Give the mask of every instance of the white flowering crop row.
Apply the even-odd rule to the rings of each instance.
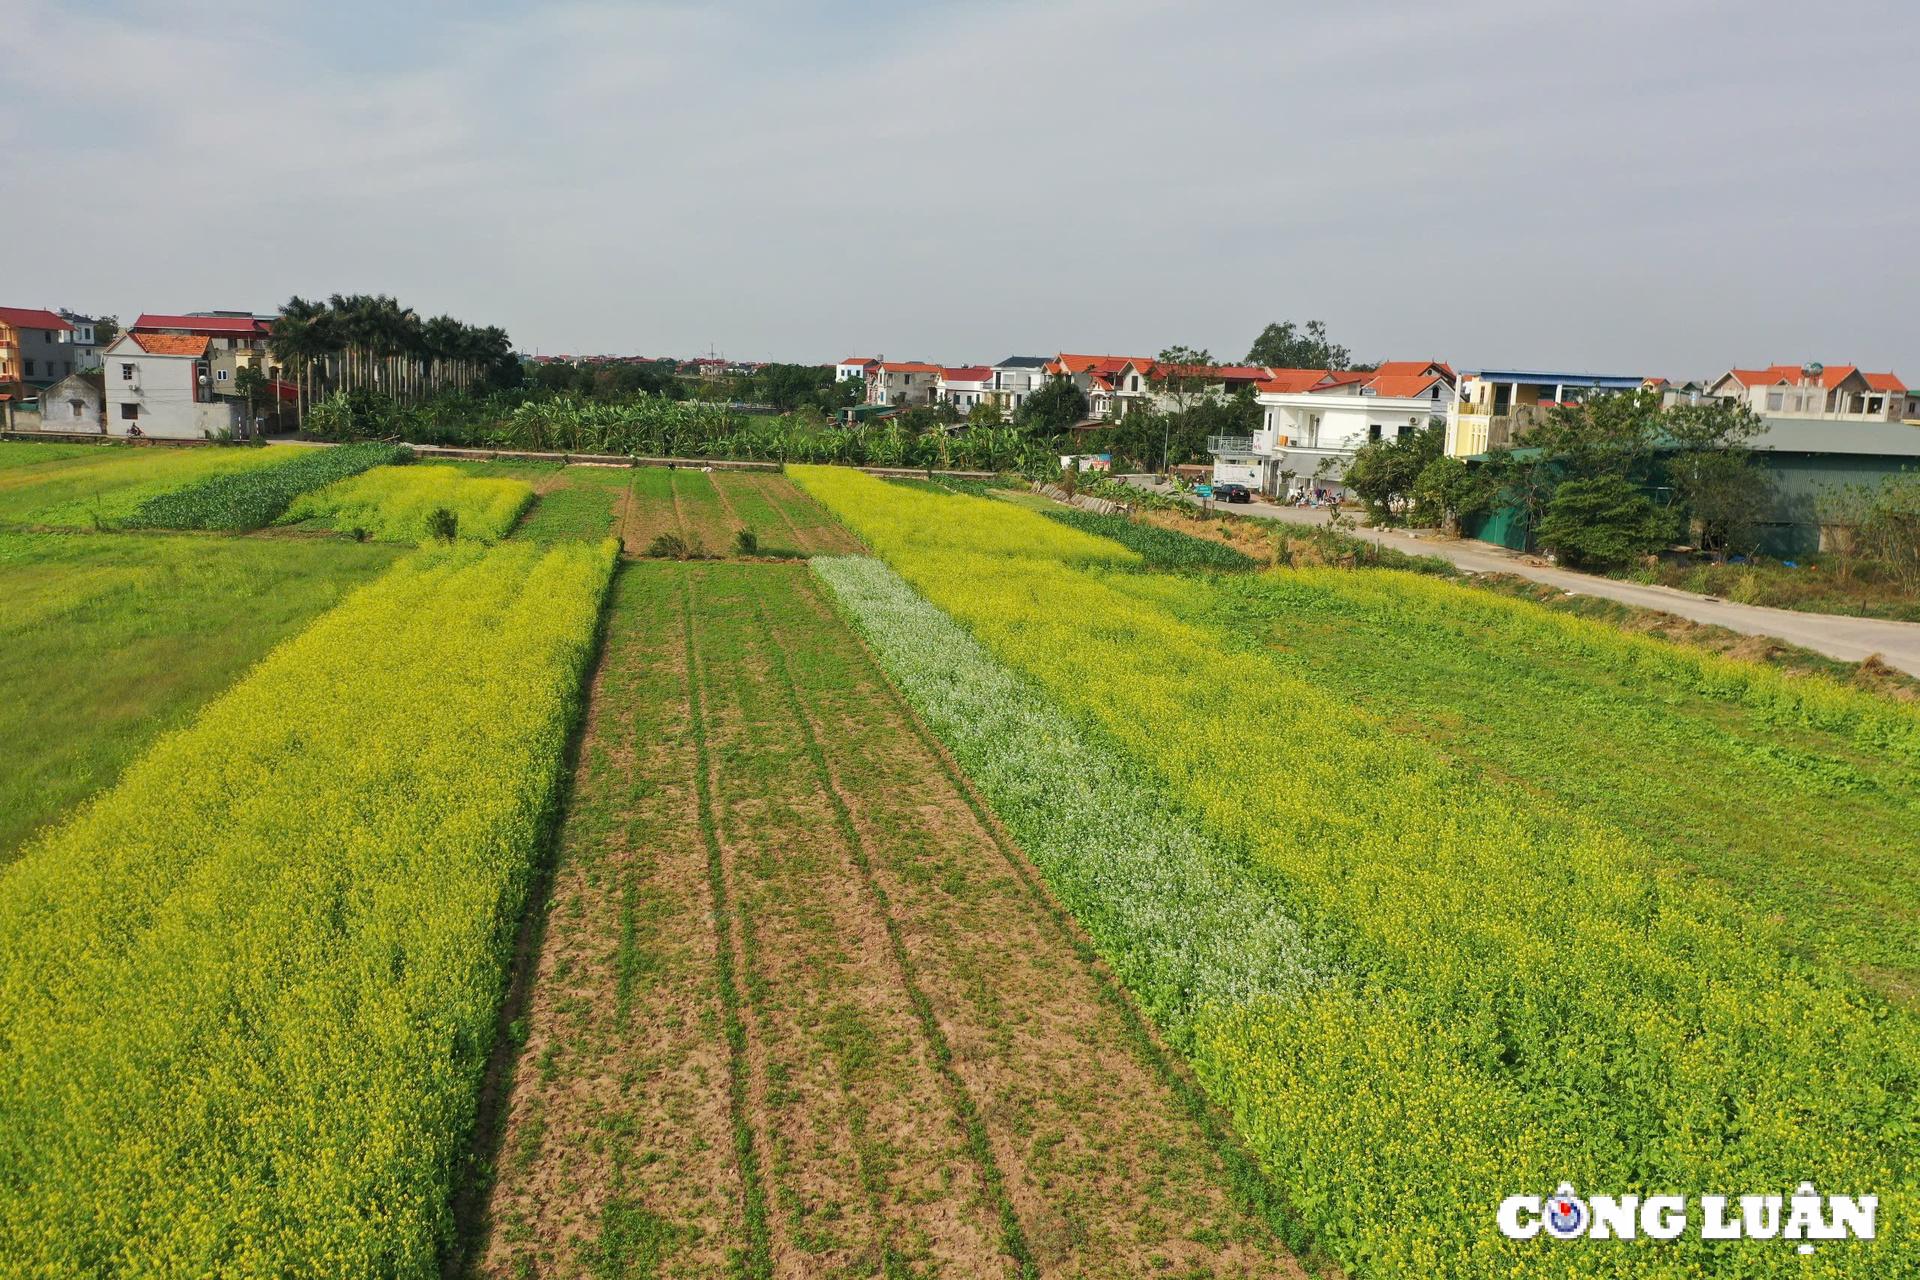
[[[1318,984],[1297,926],[1239,853],[1180,811],[1160,780],[1113,750],[1100,732],[1060,714],[1031,682],[1015,675],[877,559],[844,556],[811,561],[904,694],[955,756],[1130,990],[1177,1043],[1190,1043],[1197,1015],[1234,1008],[1259,995],[1288,1000]]]

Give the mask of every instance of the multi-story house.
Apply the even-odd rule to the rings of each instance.
[[[57,313],[71,325],[70,341],[73,347],[73,356],[76,373],[99,369],[102,349],[112,337],[107,331],[111,326],[105,318],[82,315],[63,308]]]
[[[0,404],[5,404],[4,421],[10,424],[14,413],[29,399],[37,399],[39,391],[76,371],[70,323],[55,312],[36,308],[0,307]]]
[[[920,362],[877,361],[868,382],[868,403],[893,407],[930,405],[938,401],[940,380],[944,372],[943,366]]]
[[[239,396],[236,380],[239,369],[256,366],[269,377],[277,376],[277,370],[269,367],[272,319],[247,312],[213,311],[179,315],[142,314],[129,329],[132,333],[206,338],[211,393],[218,395]]]
[[[1009,419],[1030,394],[1044,385],[1048,377],[1046,367],[1049,363],[1049,357],[1012,355],[990,367],[991,381],[987,392],[991,401],[1000,408],[1004,417]]]
[[[878,359],[854,356],[845,358],[835,365],[836,381],[857,380],[864,381],[869,375],[871,370],[880,363]]]
[[[1469,457],[1512,444],[1525,430],[1543,420],[1555,405],[1576,403],[1594,394],[1640,390],[1646,380],[1642,375],[1603,375],[1587,373],[1488,369],[1461,373],[1447,411],[1445,451],[1448,456]]]
[[[941,402],[951,406],[964,416],[989,396],[994,369],[989,366],[944,367],[940,379],[938,393]]]
[[[1731,369],[1709,385],[1708,395],[1733,403],[1744,403],[1764,418],[1806,418],[1845,421],[1898,421],[1907,415],[1907,387],[1894,373],[1867,373],[1851,365],[1829,366],[1811,362],[1803,365],[1774,365],[1764,369]]]
[[[137,328],[116,338],[103,355],[107,435],[196,440],[217,437],[223,432],[242,433],[245,421],[243,403],[214,394],[211,340],[206,335],[142,331]]]
[[[1099,419],[1119,418],[1131,404],[1142,402],[1151,393],[1145,383],[1153,362],[1149,357],[1060,353],[1043,366],[1046,376],[1071,380],[1087,398],[1089,417]]]
[[[1213,436],[1209,441],[1216,483],[1239,483],[1279,498],[1316,489],[1344,495],[1344,470],[1356,451],[1367,443],[1404,437],[1422,429],[1445,413],[1453,395],[1454,374],[1441,362],[1396,361],[1367,372],[1272,368],[1256,386],[1255,399],[1263,414],[1253,436]]]

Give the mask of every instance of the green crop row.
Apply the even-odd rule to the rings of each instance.
[[[433,1275],[450,1235],[450,1190],[473,1120],[514,932],[549,817],[616,548],[453,547],[419,552],[279,648],[186,728],[160,740],[119,781],[0,876],[0,1267],[18,1275],[268,1276]]]
[[[519,479],[472,476],[454,465],[380,466],[296,497],[283,520],[325,519],[337,530],[358,533],[378,541],[420,543],[436,538],[493,542],[507,535],[534,498],[532,487]]]
[[[331,448],[283,449],[275,464],[255,469],[217,474],[189,485],[146,499],[127,521],[129,527],[182,529],[249,530],[272,524],[301,495],[378,466],[401,462],[411,455],[404,446],[378,443],[360,443]]]
[[[1259,993],[1195,1026],[1192,1062],[1324,1248],[1355,1276],[1893,1275],[1914,1249],[1920,1200],[1920,1023],[1820,960],[1799,955],[1779,925],[1594,815],[1560,811],[1514,787],[1455,768],[1422,744],[1219,631],[1180,619],[1153,594],[1182,590],[1182,581],[1115,573],[1126,553],[1073,544],[1059,524],[1001,502],[925,495],[836,469],[794,468],[795,478],[892,563],[911,584],[1071,715],[1087,717],[1221,838],[1244,849],[1283,912],[1300,922],[1312,965],[1352,977],[1298,994]],[[1504,1196],[1547,1192],[1564,1179],[1595,1193],[1789,1193],[1805,1179],[1824,1191],[1880,1196],[1879,1238],[1797,1255],[1789,1243],[1683,1239],[1574,1246],[1501,1237],[1494,1216]],[[1824,693],[1775,688],[1759,675],[1696,667],[1740,700],[1829,717],[1848,713]]]
[[[1137,552],[1149,568],[1180,571],[1198,570],[1246,571],[1256,567],[1256,562],[1242,552],[1225,544],[1119,515],[1106,515],[1068,507],[1060,507],[1040,512],[1048,517],[1086,532],[1109,538]]]

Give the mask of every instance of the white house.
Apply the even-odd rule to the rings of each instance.
[[[228,397],[217,397],[213,391],[208,337],[197,335],[129,332],[118,337],[103,353],[107,434],[117,436],[137,435],[159,439],[207,439],[225,431],[240,434],[245,424],[244,403]]]
[[[1215,483],[1240,483],[1260,492],[1284,498],[1291,492],[1321,489],[1344,497],[1344,470],[1356,451],[1367,443],[1411,435],[1445,414],[1453,393],[1453,373],[1444,363],[1389,362],[1370,372],[1276,369],[1256,385],[1256,401],[1263,415],[1252,437],[1210,437]]]
[[[991,366],[990,398],[1001,408],[1004,417],[1011,419],[1014,412],[1025,400],[1027,396],[1044,385],[1048,377],[1046,370],[1049,361],[1047,357],[1013,355]]]
[[[989,366],[944,367],[939,384],[939,397],[942,402],[952,406],[963,416],[989,396],[994,370]]]
[[[861,357],[846,357],[835,366],[837,381],[854,380],[865,381],[872,369],[880,363],[877,359]]]

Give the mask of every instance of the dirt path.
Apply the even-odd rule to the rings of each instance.
[[[1010,1275],[1011,1262],[996,1245],[995,1217],[980,1192],[982,1181],[890,951],[884,924],[864,894],[848,848],[837,838],[829,797],[807,784],[806,734],[792,713],[774,649],[758,616],[761,595],[787,592],[805,577],[795,568],[753,566],[696,575],[717,816],[751,1010],[754,1113],[767,1138],[775,1275],[877,1275],[924,1267],[954,1277]]]
[[[662,578],[629,568],[617,580],[574,796],[562,835],[545,938],[533,985],[526,1042],[518,1061],[479,1268],[486,1275],[571,1275],[611,1269],[625,1260],[673,1255],[672,1275],[717,1275],[744,1242],[743,1193],[734,1148],[707,861],[697,836],[700,824],[681,610],[661,594]]]

